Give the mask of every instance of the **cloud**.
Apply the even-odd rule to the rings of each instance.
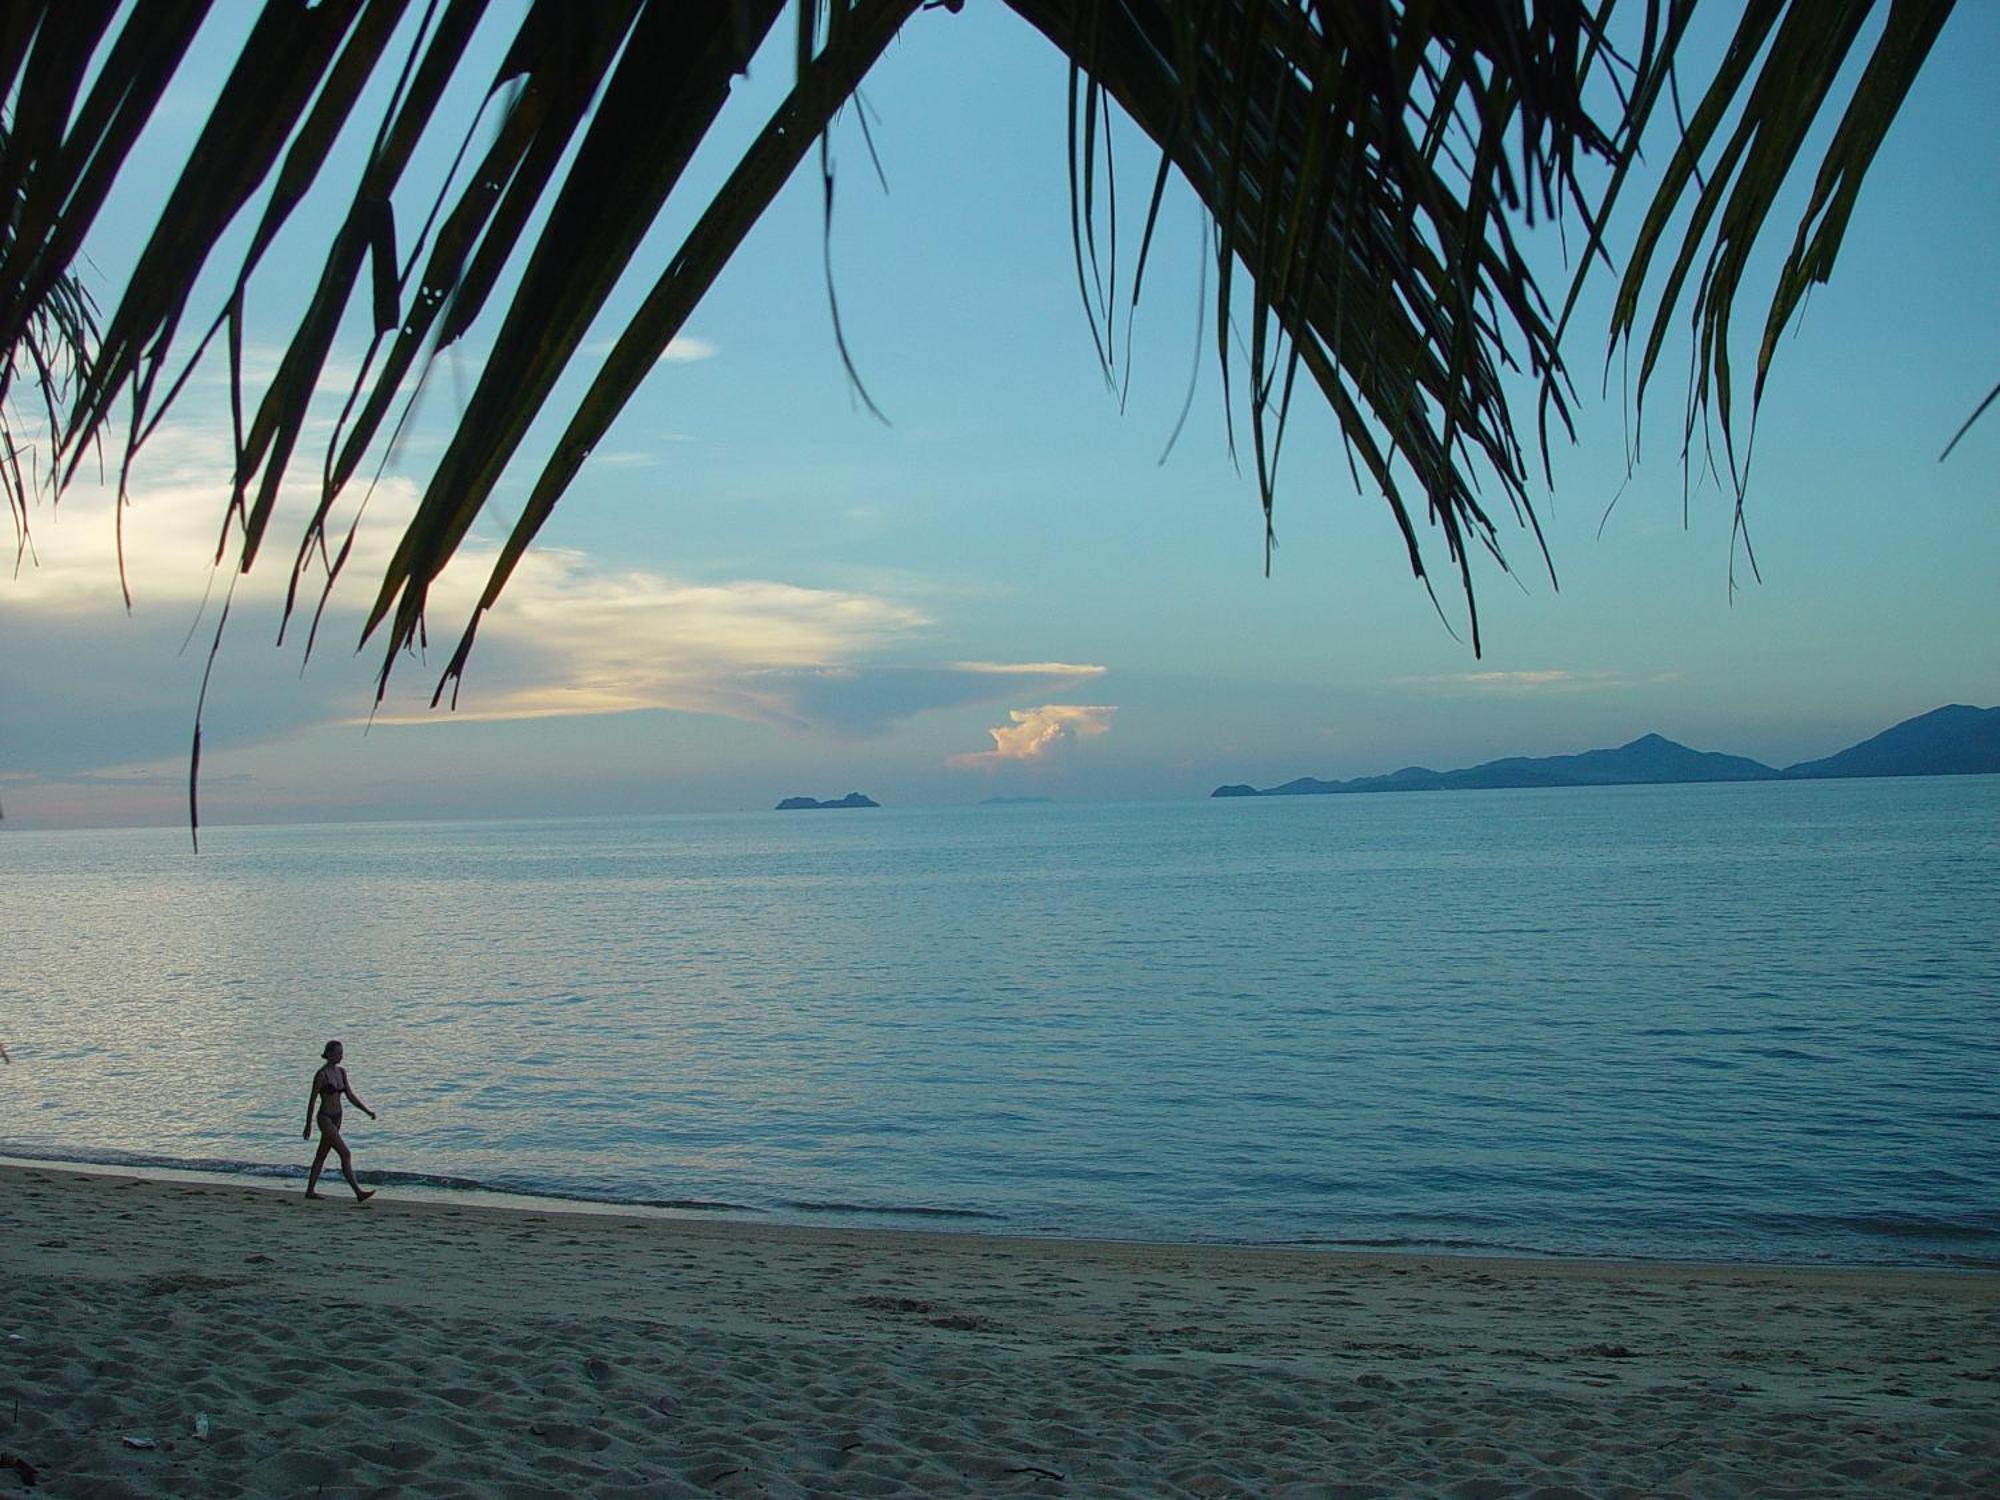
[[[1683,676],[1679,671],[1636,675],[1599,670],[1542,669],[1538,670],[1494,671],[1394,678],[1394,686],[1447,691],[1457,690],[1488,693],[1579,693],[1628,689],[1677,681]]]
[[[239,377],[247,400],[255,400],[283,368],[286,345],[250,340],[243,347]],[[324,360],[314,386],[314,400],[344,401],[363,369],[359,361],[334,351]],[[225,392],[233,386],[229,361],[213,351],[197,365],[189,381],[189,388]]]
[[[498,606],[483,622],[455,711],[429,707],[441,667],[473,609],[498,550],[498,527],[479,521],[429,595],[428,651],[397,661],[384,702],[373,701],[382,637],[353,653],[385,564],[421,494],[415,480],[392,476],[378,484],[359,518],[347,500],[328,530],[336,547],[355,524],[354,548],[328,601],[307,672],[300,671],[305,635],[324,580],[317,563],[304,580],[283,650],[270,648],[303,521],[317,495],[313,477],[285,489],[255,570],[246,577],[216,563],[231,451],[224,430],[164,426],[149,446],[122,524],[135,611],[126,615],[117,577],[117,529],[110,490],[82,487],[33,516],[35,559],[0,589],[0,626],[22,650],[0,686],[38,712],[9,733],[14,763],[42,773],[173,763],[188,739],[201,663],[223,599],[232,588],[228,632],[204,727],[211,746],[258,744],[329,724],[416,725],[682,711],[849,739],[877,736],[926,711],[1075,695],[1105,667],[1057,661],[908,661],[933,622],[917,600],[937,591],[934,582],[910,576],[837,589],[764,578],[693,580],[641,567],[612,568],[586,552],[537,546],[520,561]],[[1103,732],[1089,715],[1060,731],[1062,739]]]
[[[121,521],[112,487],[77,485],[58,502],[37,504],[30,513],[30,556],[0,594],[0,603],[61,614],[122,610],[118,565],[120,542],[134,605],[194,606],[229,587],[231,568],[216,569],[233,458],[227,427],[178,424],[161,428],[148,443]],[[281,599],[287,569],[317,494],[316,465],[301,461],[292,473],[311,477],[284,485],[254,572],[237,584],[237,597],[246,604]],[[346,571],[349,581],[379,579],[403,524],[414,514],[420,496],[416,483],[402,476],[386,476],[373,487]],[[329,537],[337,548],[355,511],[352,499],[329,521]],[[224,555],[234,561],[241,537],[232,527]],[[351,493],[356,499],[366,487],[357,484]]]
[[[953,664],[953,670],[976,675],[1051,677],[1066,679],[1083,679],[1101,676],[1106,669],[1102,666],[1073,664],[1056,662],[1023,663],[1015,664],[980,661],[964,661]]]
[[[717,346],[708,340],[682,335],[672,339],[657,363],[682,363],[702,361],[715,357],[718,352]]]
[[[455,718],[510,719],[678,708],[768,722],[813,722],[815,714],[790,711],[770,674],[836,671],[857,665],[929,627],[925,612],[886,593],[804,586],[774,579],[690,580],[643,568],[609,568],[582,552],[535,547],[520,562],[496,610],[483,622]],[[192,697],[183,667],[194,671],[225,596],[231,612],[222,679],[293,677],[325,576],[316,560],[303,580],[285,651],[270,651],[295,550],[318,488],[307,464],[305,483],[286,486],[254,571],[246,577],[215,563],[228,491],[230,448],[226,430],[164,426],[148,448],[121,526],[134,614],[127,616],[118,578],[119,528],[111,489],[79,486],[55,505],[38,505],[31,517],[30,558],[0,589],[0,620],[16,642],[28,631],[60,658],[86,654],[96,670],[75,682],[50,669],[36,695],[153,717],[171,700],[184,727]],[[369,715],[379,635],[358,662],[348,657],[398,537],[420,498],[415,481],[391,476],[375,486],[363,515],[346,499],[328,530],[335,548],[355,523],[354,545],[319,626],[311,680],[288,708],[287,722],[346,722]],[[498,527],[477,521],[455,560],[433,584],[427,610],[430,642],[448,650],[471,614],[498,551]],[[400,660],[376,722],[436,721],[448,717],[428,709],[436,663]],[[192,669],[178,648],[190,636]],[[102,749],[104,734],[83,736]]]
[[[896,723],[927,711],[1001,701],[1028,691],[1055,691],[1104,675],[1103,666],[1063,663],[1024,663],[961,662],[942,665],[861,665],[768,670],[747,675],[736,684],[759,716],[800,729],[821,729],[845,736],[863,737],[882,733]]]
[[[716,357],[720,351],[718,346],[711,340],[683,334],[674,337],[656,361],[656,365],[700,362]],[[579,357],[589,359],[601,359],[612,353],[616,346],[615,339],[603,339],[583,343],[578,350]]]
[[[994,768],[1009,762],[1027,762],[1044,760],[1072,743],[1108,733],[1117,708],[1113,705],[1047,704],[1037,708],[1009,710],[1010,723],[989,728],[995,747],[992,751],[966,753],[950,757],[949,765],[962,768]]]
[[[926,627],[930,620],[917,609],[881,596],[754,579],[698,584],[643,570],[606,571],[584,553],[542,548],[524,557],[498,607],[483,626],[455,717],[463,719],[514,719],[672,709],[783,723],[795,718],[766,684],[780,675],[831,672]],[[378,722],[420,722],[434,716],[413,704],[378,715]],[[460,617],[471,607],[469,593],[457,600]],[[457,591],[440,590],[441,603]]]
[[[331,547],[354,540],[305,662],[305,638],[325,584],[324,559],[310,558],[281,649],[273,646],[304,523],[318,499],[318,467],[302,455],[281,494],[253,572],[234,570],[240,536],[224,530],[232,455],[227,423],[189,419],[162,425],[145,448],[121,525],[133,605],[128,615],[118,580],[120,520],[111,488],[79,484],[58,503],[33,508],[30,559],[0,587],[0,626],[11,647],[0,673],[9,787],[39,787],[46,808],[58,777],[81,808],[150,792],[169,810],[184,771],[207,646],[226,599],[229,624],[202,723],[209,779],[227,774],[224,758],[264,746],[308,744],[316,730],[338,726],[433,726],[678,711],[837,740],[879,736],[922,714],[958,709],[1002,717],[1010,704],[1045,703],[996,730],[992,752],[962,758],[964,765],[1047,759],[1060,745],[1106,732],[1112,708],[1071,706],[1100,696],[1100,664],[923,657],[934,615],[962,601],[963,586],[889,571],[822,587],[771,577],[696,578],[584,551],[538,546],[522,557],[496,609],[484,620],[454,712],[428,701],[500,551],[505,520],[479,518],[428,596],[426,644],[396,661],[385,699],[374,702],[385,639],[360,633],[400,534],[421,500],[421,471],[352,487],[328,522]],[[267,804],[283,790],[267,779],[256,793]]]
[[[168,789],[178,797],[185,794],[188,786],[188,774],[185,766],[164,771],[142,770],[103,773],[88,772],[63,775],[61,784],[68,787],[120,790],[145,790]],[[203,787],[247,785],[252,778],[243,773],[213,773],[203,778]],[[35,782],[42,779],[31,774],[0,774],[0,782]]]

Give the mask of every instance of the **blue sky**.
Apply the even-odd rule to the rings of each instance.
[[[2000,516],[1992,502],[2000,420],[1989,419],[1941,466],[1938,451],[2000,372],[2000,288],[1990,272],[2000,215],[1990,58],[2000,54],[2000,10],[1962,6],[1873,171],[1838,269],[1784,347],[1759,426],[1749,514],[1763,582],[1731,555],[1729,497],[1699,485],[1683,522],[1675,355],[1650,397],[1641,463],[1628,474],[1629,409],[1616,387],[1599,399],[1608,282],[1600,282],[1567,349],[1584,401],[1580,443],[1555,453],[1555,489],[1537,497],[1561,586],[1552,587],[1527,531],[1502,533],[1515,573],[1479,572],[1485,655],[1471,654],[1458,599],[1444,593],[1455,636],[1410,577],[1386,507],[1354,489],[1326,418],[1308,412],[1288,443],[1269,578],[1253,478],[1229,462],[1212,344],[1205,344],[1189,428],[1161,466],[1196,347],[1201,220],[1184,192],[1171,198],[1135,330],[1128,402],[1105,390],[1075,285],[1065,182],[1065,63],[999,5],[973,0],[961,14],[921,13],[866,88],[890,191],[883,195],[852,123],[841,128],[833,254],[848,342],[888,426],[859,409],[837,361],[822,279],[818,181],[810,166],[780,199],[579,479],[476,649],[456,714],[424,708],[479,579],[470,571],[431,611],[429,661],[406,660],[374,725],[366,720],[376,649],[351,651],[392,522],[437,440],[431,420],[371,504],[358,560],[310,660],[274,641],[287,547],[278,547],[239,592],[204,721],[204,810],[209,821],[740,809],[856,788],[904,806],[1026,794],[1072,799],[1199,797],[1221,782],[1341,776],[1618,743],[1647,731],[1780,763],[1821,755],[1938,703],[2000,701]],[[135,607],[122,608],[107,495],[83,485],[33,518],[34,558],[0,587],[0,802],[17,825],[180,819],[188,739],[214,601],[202,612],[228,460],[219,364],[147,451],[125,524]],[[136,251],[229,49],[220,27],[189,67],[90,253],[107,283]],[[641,253],[629,307],[790,77],[788,60],[760,58],[686,195]],[[254,289],[251,356],[269,361],[311,274],[325,212],[305,215]],[[471,544],[490,556],[533,474],[518,464]],[[1124,139],[1125,232],[1137,234],[1152,161]],[[447,412],[470,376],[446,357],[426,409]]]

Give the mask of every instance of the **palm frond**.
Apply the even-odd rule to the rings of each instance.
[[[453,113],[487,0],[265,0],[92,352],[50,414],[65,477],[129,399],[122,474],[219,334],[231,366],[236,464],[217,554],[248,570],[258,557],[342,321],[364,308],[371,340],[321,467],[319,501],[294,550],[287,615],[316,571],[323,604],[353,545],[328,536],[337,502],[393,445],[439,353],[478,327],[491,336],[470,395],[376,590],[363,640],[381,632],[380,691],[402,651],[422,641],[430,589],[513,462],[647,231],[667,208],[739,73],[773,30],[786,0],[528,0],[494,77],[474,81],[479,119]],[[1440,538],[1479,643],[1472,555],[1500,559],[1503,510],[1539,536],[1508,372],[1533,380],[1545,461],[1551,420],[1569,429],[1572,401],[1558,341],[1577,299],[1551,311],[1522,242],[1537,219],[1575,216],[1588,233],[1580,276],[1614,257],[1607,227],[1688,34],[1697,0],[1381,0],[1008,0],[1072,64],[1070,173],[1077,281],[1107,374],[1116,388],[1168,178],[1184,178],[1213,219],[1212,333],[1232,432],[1242,404],[1269,543],[1287,429],[1302,376],[1337,422],[1354,472],[1382,494],[1423,586],[1433,589],[1425,533]],[[1733,412],[1728,333],[1748,257],[1860,40],[1879,15],[1881,32],[1841,111],[1765,320],[1751,407],[1761,398],[1778,333],[1833,265],[1861,183],[1951,0],[1743,0],[1730,47],[1685,124],[1621,274],[1611,339],[1643,339],[1640,392],[1655,372],[1668,320],[1691,291],[1699,359],[1688,421],[1711,400],[1727,437]],[[92,327],[74,278],[78,254],[209,7],[86,0],[20,0],[0,9],[0,90],[14,117],[1,143],[0,396],[19,356],[42,370],[36,337],[78,338]],[[797,0],[794,87],[714,195],[567,417],[441,681],[456,692],[477,627],[590,452],[759,217],[922,0]],[[257,393],[241,390],[246,291],[274,237],[312,190],[345,202],[275,374]],[[1121,266],[1112,144],[1115,105],[1160,151],[1137,249]],[[231,225],[254,211],[255,229],[217,309],[188,303]],[[435,138],[455,164],[418,219],[397,215],[406,167]],[[388,98],[356,177],[326,184],[335,150],[378,80]],[[1642,316],[1656,264],[1665,286]],[[176,352],[191,312],[201,336]]]
[[[524,505],[433,701],[462,675],[479,617],[493,607],[531,540],[553,510],[596,442],[603,436],[768,205],[914,9],[919,0],[859,0],[842,11],[843,24],[832,28],[824,45],[802,69],[794,87],[710,203],[610,352]],[[449,552],[441,548],[431,555],[439,568]],[[397,578],[394,566],[384,592]],[[404,578],[417,580],[414,568]]]
[[[1730,330],[1751,256],[1811,134],[1831,109],[1839,82],[1875,16],[1887,12],[1825,150],[1764,319],[1751,396],[1751,431],[1780,338],[1813,284],[1828,280],[1867,171],[1954,4],[1949,0],[1824,0],[1815,4],[1748,0],[1720,65],[1680,132],[1674,153],[1656,189],[1619,282],[1610,331],[1612,349],[1645,334],[1635,399],[1642,403],[1677,311],[1687,298],[1696,356],[1683,427],[1683,458],[1687,458],[1702,415],[1712,407],[1732,471],[1740,521],[1749,454],[1738,454]],[[1650,89],[1634,106],[1627,148],[1634,151],[1675,59],[1671,40]],[[1667,244],[1669,226],[1684,208],[1690,217],[1648,314],[1646,284]],[[1680,0],[1670,24],[1673,42],[1683,34],[1693,4]],[[1608,214],[1622,177],[1600,211]]]
[[[32,555],[31,527],[34,502],[42,495],[56,493],[58,464],[54,443],[76,384],[85,378],[96,352],[98,332],[95,304],[84,284],[65,270],[41,278],[37,296],[21,305],[20,321],[0,346],[0,491],[4,491],[15,534],[15,571]],[[19,274],[19,250],[25,230],[19,213],[0,215],[0,275]],[[15,404],[25,376],[41,406],[25,430]],[[0,77],[9,70],[13,38],[0,33]],[[5,155],[10,132],[0,124],[0,157]],[[11,200],[0,198],[0,203],[19,202],[18,183]],[[49,449],[45,462],[37,447]]]
[[[1516,239],[1516,220],[1585,201],[1575,172],[1579,156],[1610,156],[1610,136],[1585,109],[1583,50],[1599,38],[1599,22],[1583,5],[1546,4],[1530,16],[1510,7],[1439,0],[1416,19],[1383,8],[1216,0],[1204,7],[1132,0],[1114,6],[1009,0],[1078,64],[1071,137],[1083,143],[1075,183],[1079,278],[1092,295],[1091,123],[1105,93],[1160,147],[1162,160],[1189,183],[1218,222],[1214,334],[1228,402],[1237,271],[1249,281],[1247,396],[1253,454],[1269,534],[1286,423],[1300,367],[1319,390],[1402,531],[1414,573],[1427,577],[1419,521],[1438,529],[1471,608],[1471,550],[1500,554],[1498,530],[1479,494],[1481,474],[1496,480],[1507,506],[1532,527],[1527,468],[1500,373],[1518,362],[1562,392],[1554,328]]]

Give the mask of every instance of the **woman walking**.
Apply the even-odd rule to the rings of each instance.
[[[314,1074],[307,1109],[307,1120],[302,1139],[310,1139],[315,1118],[320,1131],[320,1141],[310,1169],[305,1195],[309,1199],[321,1197],[315,1189],[329,1151],[337,1153],[343,1175],[359,1202],[365,1202],[374,1195],[372,1190],[361,1189],[354,1175],[350,1151],[341,1134],[342,1100],[347,1098],[372,1119],[376,1115],[353,1091],[342,1063],[344,1050],[340,1041],[332,1039],[323,1050],[324,1065]]]

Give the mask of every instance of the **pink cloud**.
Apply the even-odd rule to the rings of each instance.
[[[990,751],[966,753],[950,757],[949,765],[962,768],[992,768],[1010,762],[1040,761],[1072,742],[1102,735],[1109,731],[1116,706],[1050,704],[1035,708],[1009,710],[1010,723],[989,728],[995,747]]]

